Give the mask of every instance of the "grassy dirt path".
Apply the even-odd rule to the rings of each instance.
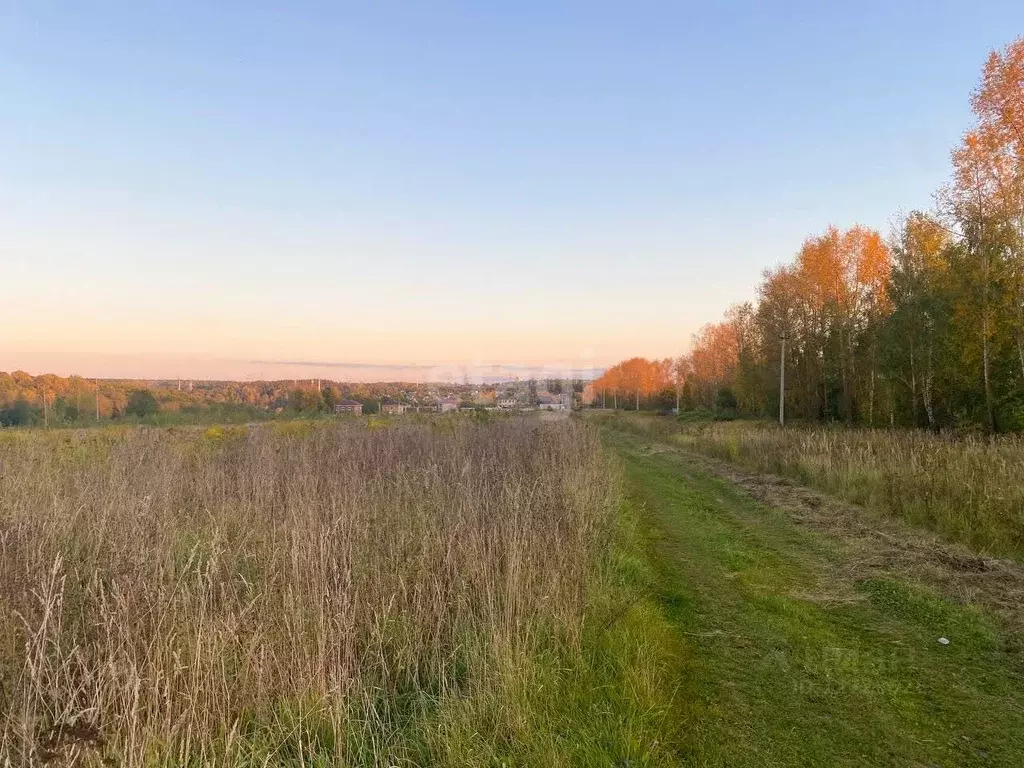
[[[949,598],[909,567],[861,568],[875,556],[862,538],[806,525],[787,511],[759,501],[740,485],[717,476],[685,454],[639,436],[604,428],[604,443],[622,458],[630,502],[641,512],[653,575],[651,594],[683,639],[676,704],[683,740],[681,757],[686,764],[734,766],[863,765],[926,766],[1024,766],[1024,662],[1012,634],[996,616]]]

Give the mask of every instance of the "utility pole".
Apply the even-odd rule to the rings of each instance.
[[[785,427],[785,375],[787,334],[783,332],[780,337],[781,343],[780,378],[779,420],[779,425]]]
[[[47,400],[45,388],[42,393],[43,402],[44,420],[44,427],[48,427],[48,419]]]
[[[100,419],[99,398],[99,385],[97,381],[97,385],[95,401],[95,418],[98,423]]]

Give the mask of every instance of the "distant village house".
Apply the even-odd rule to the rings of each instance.
[[[404,414],[407,408],[407,405],[403,403],[388,399],[381,402],[380,409],[382,414],[389,415],[397,415]]]
[[[545,393],[538,395],[537,402],[538,408],[542,410],[561,411],[566,411],[570,410],[572,402],[572,395],[568,393],[553,395]]]
[[[363,404],[357,401],[349,399],[343,399],[335,404],[334,409],[335,413],[342,414],[353,414],[357,416],[362,415]]]
[[[452,412],[457,411],[459,406],[458,398],[451,396],[440,399],[438,402],[438,410],[443,413]]]

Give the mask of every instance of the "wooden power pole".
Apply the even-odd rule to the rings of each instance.
[[[781,344],[780,375],[779,421],[780,426],[785,426],[785,376],[786,354],[786,342],[788,337],[785,332],[780,336]]]

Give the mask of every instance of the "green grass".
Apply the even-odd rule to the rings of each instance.
[[[801,529],[781,512],[763,507],[733,487],[691,467],[678,452],[652,452],[645,438],[606,428],[604,441],[623,457],[630,501],[644,510],[654,588],[663,613],[683,637],[679,686],[675,704],[684,741],[681,753],[683,764],[735,766],[862,765],[1024,765],[1024,667],[993,623],[972,608],[952,604],[930,590],[897,577],[840,583],[841,564],[852,556],[841,542]]]
[[[628,502],[623,505],[611,557],[592,596],[578,645],[568,645],[553,634],[527,654],[497,654],[501,661],[484,680],[469,681],[459,695],[436,696],[417,684],[398,694],[388,693],[354,711],[339,735],[326,712],[294,706],[246,723],[236,754],[237,765],[337,765],[338,738],[345,738],[346,765],[374,765],[382,751],[391,755],[396,765],[511,766],[636,766],[679,766],[686,743],[676,699],[685,654],[682,637],[649,588],[658,577],[645,550],[647,539],[639,530],[637,510]]]
[[[406,736],[415,745],[416,765],[532,766],[679,766],[686,738],[675,701],[685,654],[682,639],[650,588],[658,577],[646,550],[648,540],[639,527],[638,509],[627,500],[622,507],[611,555],[592,595],[578,647],[568,647],[552,642],[528,658],[511,659],[497,671],[499,683],[446,702],[415,723]]]

